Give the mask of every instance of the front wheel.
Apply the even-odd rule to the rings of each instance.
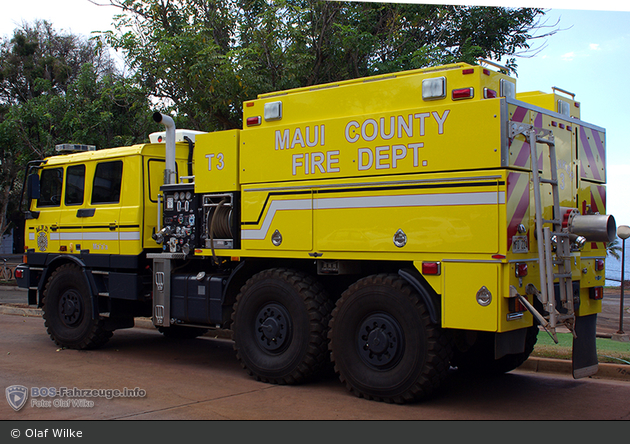
[[[93,349],[104,345],[114,333],[104,328],[104,320],[100,317],[92,319],[92,301],[87,282],[79,267],[73,264],[64,264],[54,271],[48,280],[44,291],[43,306],[43,316],[48,333],[55,343],[63,347],[74,349]]]
[[[422,299],[410,285],[397,275],[381,274],[361,279],[344,292],[333,311],[329,336],[333,362],[342,382],[357,396],[378,401],[401,403],[413,402],[430,395],[438,389],[448,374],[451,349],[449,340],[440,327],[432,324]]]

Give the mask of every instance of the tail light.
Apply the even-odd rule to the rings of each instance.
[[[596,271],[600,271],[604,270],[604,260],[602,259],[596,259],[595,262],[595,269]]]
[[[527,276],[528,272],[528,267],[527,263],[517,263],[516,266],[515,271],[516,277],[522,278],[523,277]]]
[[[590,299],[595,300],[602,300],[604,291],[603,292],[603,287],[594,287],[590,288],[590,293],[589,295]]]
[[[24,276],[24,270],[18,267],[18,268],[15,269],[14,273],[14,277],[17,279],[22,279]]]
[[[508,299],[508,308],[510,313],[519,313],[526,312],[527,310],[526,306],[521,302],[520,298],[516,297]]]

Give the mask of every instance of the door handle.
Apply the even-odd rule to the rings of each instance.
[[[77,212],[76,217],[84,218],[87,217],[93,217],[95,213],[95,208],[88,209],[84,208],[82,209],[78,209]]]

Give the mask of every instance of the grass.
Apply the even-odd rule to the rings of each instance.
[[[560,359],[571,359],[572,351],[572,342],[573,336],[569,333],[558,333],[557,336],[559,343],[555,344],[551,337],[545,332],[541,331],[538,336],[537,343],[531,356]],[[608,338],[597,338],[596,341],[598,359],[600,363],[630,364],[630,343],[614,341]]]

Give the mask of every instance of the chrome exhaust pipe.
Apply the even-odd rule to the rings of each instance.
[[[171,117],[156,111],[153,115],[153,120],[158,123],[160,123],[165,126],[166,130],[165,166],[164,175],[164,184],[173,184],[177,183],[176,172],[175,130],[175,125],[174,121]]]
[[[594,242],[612,242],[616,237],[616,223],[614,217],[611,215],[603,215],[595,214],[593,215],[576,215],[571,218],[569,225],[569,232],[578,236],[583,236],[587,241]]]

